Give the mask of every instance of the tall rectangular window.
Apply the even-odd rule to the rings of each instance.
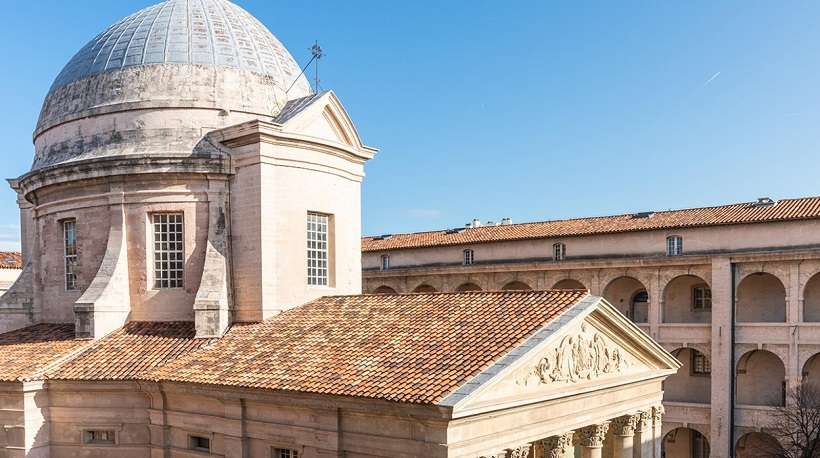
[[[64,262],[65,284],[65,289],[69,291],[77,289],[77,278],[76,273],[77,255],[76,224],[76,220],[67,220],[63,222],[64,248]]]
[[[667,239],[667,256],[679,256],[683,254],[683,238],[680,236],[668,236]]]
[[[470,265],[474,264],[474,250],[470,249],[466,249],[468,250],[464,250],[463,255],[464,259],[463,260],[463,264],[466,265]]]
[[[308,285],[319,286],[327,286],[329,275],[329,216],[324,214],[314,213],[308,213],[307,218],[307,273]]]
[[[705,286],[699,286],[693,288],[693,294],[692,292],[693,302],[693,308],[696,310],[711,310],[712,306],[712,300],[711,289]]]
[[[154,285],[155,289],[179,288],[183,287],[184,268],[183,213],[159,213],[152,216],[154,232]]]

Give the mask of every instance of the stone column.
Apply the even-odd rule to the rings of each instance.
[[[633,458],[654,458],[654,437],[652,425],[652,410],[650,410],[639,412],[635,431],[635,435],[633,444],[634,450]]]
[[[613,458],[633,458],[633,447],[635,432],[640,415],[625,415],[612,420],[610,427],[612,428],[613,436]]]
[[[609,422],[599,424],[591,425],[583,428],[578,431],[579,443],[582,447],[581,452],[581,458],[601,458],[603,445],[605,439],[609,428]]]
[[[553,436],[541,441],[538,448],[540,453],[534,456],[534,458],[568,458],[574,450],[573,447],[573,442],[574,432],[571,431],[560,435]]]
[[[663,439],[662,426],[662,418],[665,412],[663,405],[659,405],[652,408],[652,422],[653,440],[654,458],[662,458],[662,443]]]

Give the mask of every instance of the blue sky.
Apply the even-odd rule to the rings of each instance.
[[[318,39],[327,52],[320,69],[324,87],[337,91],[366,142],[382,150],[368,166],[363,195],[363,220],[365,233],[381,234],[459,226],[476,216],[486,221],[512,217],[516,222],[750,201],[763,195],[777,198],[820,195],[820,2],[677,2],[411,1],[321,1],[237,0],[272,30],[302,63],[308,58],[308,47]],[[33,152],[31,136],[43,97],[62,66],[82,45],[109,24],[151,2],[139,0],[40,0],[32,2],[1,0],[10,16],[0,31],[0,101],[0,133],[4,145],[0,158],[5,177],[19,176],[29,168]],[[0,250],[17,246],[18,221],[14,193],[0,185]]]

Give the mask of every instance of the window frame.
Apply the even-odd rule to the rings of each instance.
[[[700,284],[692,287],[692,310],[698,312],[707,312],[712,310],[712,297],[711,288],[705,284]],[[702,291],[702,294],[698,295],[698,291]],[[698,305],[699,301],[701,305]]]
[[[306,282],[309,287],[323,288],[332,286],[332,246],[331,241],[332,233],[333,215],[315,211],[308,211],[306,218],[306,275]],[[324,231],[319,230],[324,226]],[[323,243],[324,248],[320,248]]]
[[[300,452],[296,448],[282,447],[273,446],[271,449],[271,458],[299,458]],[[287,454],[288,455],[283,455],[283,452]]]
[[[185,215],[184,211],[160,211],[149,213],[149,224],[151,232],[151,280],[152,290],[178,290],[185,288],[185,277],[186,249],[185,236],[186,232]],[[157,225],[164,225],[168,226],[177,224],[182,225],[179,232],[173,231],[174,235],[179,235],[179,240],[170,241],[172,233],[169,229],[165,234],[167,240],[157,240],[157,235],[162,233],[157,231]],[[179,243],[181,248],[172,250],[168,248],[162,249],[162,243]],[[178,263],[179,267],[173,269],[169,266],[172,262]],[[170,259],[173,254],[178,254],[180,259],[174,260]],[[171,278],[171,272],[178,272],[178,278]],[[168,217],[180,217],[179,221],[171,221]],[[164,271],[168,272],[167,278],[161,278]],[[166,285],[159,284],[164,280],[168,281]],[[165,218],[164,223],[156,218]],[[167,263],[168,267],[162,267],[163,262]],[[161,259],[163,254],[167,255],[165,260]]]
[[[711,376],[711,362],[708,356],[694,349],[690,349],[691,357],[690,366],[691,370],[690,371],[690,376],[700,376],[707,377]],[[696,362],[700,359],[702,362],[700,365]],[[701,367],[699,370],[699,366]]]
[[[552,256],[554,262],[562,261],[566,259],[566,244],[561,242],[557,242],[553,244],[553,251]]]
[[[380,257],[380,270],[382,271],[386,271],[390,269],[390,255],[388,254],[382,254]]]
[[[75,291],[79,289],[77,283],[77,275],[76,270],[78,258],[77,239],[77,223],[75,218],[61,220],[61,225],[63,237],[63,265],[64,269],[63,286],[65,291]],[[70,247],[73,248],[73,254],[69,254],[69,245],[68,228],[72,227],[73,245]]]
[[[197,434],[188,434],[188,449],[194,451],[205,453],[211,453],[212,449],[212,438],[209,436]],[[207,441],[207,448],[198,446],[195,444],[200,440]]]
[[[681,256],[684,252],[683,237],[678,235],[671,235],[666,237],[666,255],[671,257],[672,256]]]
[[[118,441],[118,435],[116,429],[84,429],[82,432],[82,442],[84,445],[109,446],[117,445]],[[98,433],[103,433],[110,434],[111,438],[110,440],[105,440],[95,439],[93,436]]]
[[[475,254],[473,249],[467,249],[463,250],[463,265],[468,266],[473,265],[475,262]]]

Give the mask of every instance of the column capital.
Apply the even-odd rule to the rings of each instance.
[[[526,444],[517,447],[513,449],[509,449],[506,457],[511,458],[528,458],[533,444]]]
[[[636,431],[643,432],[648,430],[652,423],[652,410],[650,409],[641,411],[636,414],[639,418],[636,427]]]
[[[611,421],[611,427],[613,430],[613,434],[626,437],[634,435],[640,419],[640,414],[633,414],[631,415],[626,415],[616,418]]]
[[[541,441],[541,444],[543,448],[543,455],[534,457],[537,458],[563,458],[573,447],[573,443],[574,431],[570,431],[565,433],[547,438]]]
[[[663,405],[657,405],[652,408],[652,418],[654,426],[661,426],[663,416],[665,412]]]
[[[595,448],[599,448],[603,447],[603,443],[609,428],[610,422],[605,422],[598,424],[592,425],[582,428],[577,432],[578,438],[578,442],[584,447]]]

